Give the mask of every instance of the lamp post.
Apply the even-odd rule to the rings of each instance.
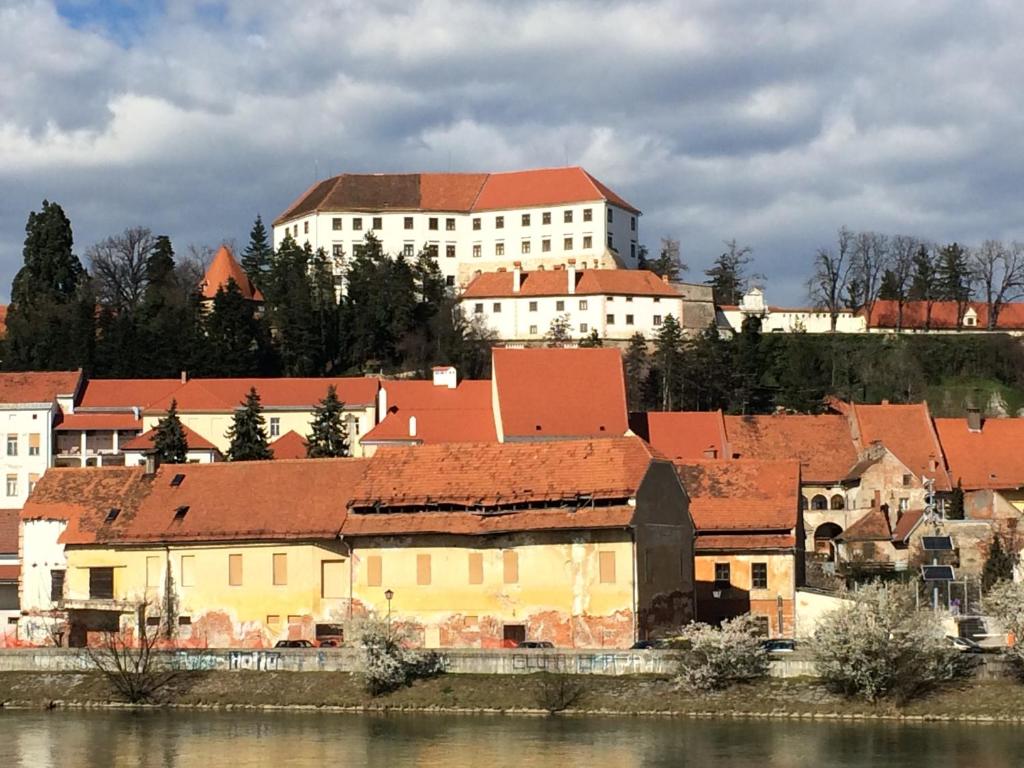
[[[391,602],[394,596],[394,590],[388,589],[384,592],[384,596],[386,600],[388,605],[387,614],[387,625],[390,633],[391,619]]]

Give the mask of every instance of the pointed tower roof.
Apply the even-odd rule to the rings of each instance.
[[[243,298],[254,301],[263,301],[263,296],[246,274],[228,246],[222,245],[215,255],[200,285],[200,289],[204,298],[212,300],[219,289],[226,286],[229,279],[233,279],[238,286]]]

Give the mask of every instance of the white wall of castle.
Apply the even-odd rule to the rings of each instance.
[[[52,427],[55,410],[54,404],[21,404],[0,406],[0,509],[20,509],[27,499],[31,484],[40,477],[52,463]]]

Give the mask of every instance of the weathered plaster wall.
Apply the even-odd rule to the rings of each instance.
[[[748,612],[768,617],[771,637],[792,636],[794,628],[794,601],[797,582],[797,557],[792,553],[764,552],[730,553],[698,554],[695,560],[697,587],[697,617],[699,621],[712,623]],[[730,584],[718,598],[714,597],[715,583],[715,564],[726,563],[730,566]],[[752,585],[752,567],[753,563],[766,563],[768,571],[767,588],[754,589]],[[782,624],[778,621],[781,597]]]

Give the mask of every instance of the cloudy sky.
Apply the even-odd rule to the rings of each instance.
[[[607,2],[596,0],[550,2],[279,0],[61,0],[0,0],[0,299],[20,264],[25,218],[45,198],[60,202],[72,220],[80,256],[95,240],[137,224],[171,236],[179,252],[189,244],[244,243],[256,212],[271,220],[315,178],[350,171],[493,170],[580,163],[644,211],[640,238],[655,249],[663,234],[677,237],[696,280],[729,237],[752,246],[772,302],[802,302],[810,257],[841,225],[973,243],[987,237],[1024,238],[1021,197],[1024,180],[1024,110],[1019,88],[1024,74],[1024,14],[1016,1],[887,0]]]

